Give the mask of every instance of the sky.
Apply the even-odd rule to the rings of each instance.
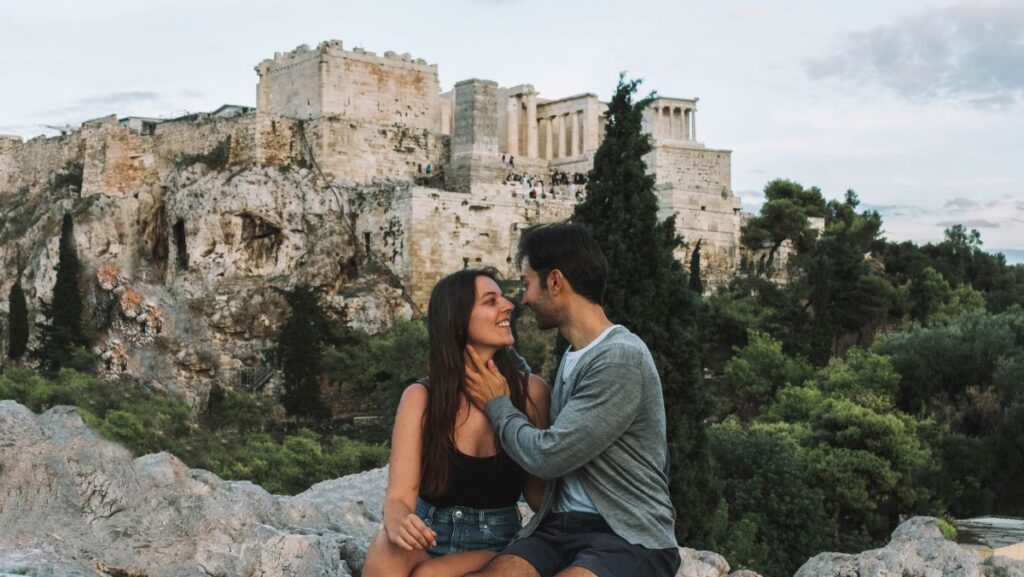
[[[589,92],[608,100],[621,71],[645,81],[641,88],[672,97],[698,97],[697,136],[707,147],[732,150],[733,188],[749,211],[760,206],[764,184],[777,177],[819,187],[827,198],[840,198],[852,188],[866,208],[881,212],[889,240],[940,241],[946,227],[959,223],[980,231],[986,250],[1003,250],[1012,262],[1024,262],[1024,0],[995,1],[885,0],[618,0],[456,0],[352,2],[348,0],[39,0],[31,2],[0,1],[0,134],[32,136],[106,114],[162,116],[213,110],[224,103],[254,105],[257,76],[252,67],[275,53],[331,39],[381,54],[389,49],[438,64],[442,91],[465,78],[487,78],[506,86],[530,83],[547,99]]]

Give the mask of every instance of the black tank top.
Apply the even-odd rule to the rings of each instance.
[[[420,495],[424,500],[439,508],[459,506],[481,509],[491,509],[514,505],[520,496],[526,477],[525,471],[504,452],[490,457],[474,457],[455,451],[454,467],[450,480],[450,489],[446,494],[438,496]]]

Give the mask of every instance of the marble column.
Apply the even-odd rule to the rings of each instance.
[[[557,148],[558,154],[557,158],[562,158],[566,156],[566,152],[565,148],[566,142],[566,115],[562,114],[555,119],[558,127],[557,134],[557,140],[558,144]]]
[[[526,156],[530,158],[536,158],[539,156],[538,151],[538,130],[536,112],[536,93],[531,92],[526,94],[526,100],[525,104],[526,108],[527,146]]]
[[[569,138],[571,138],[569,149],[569,156],[580,156],[580,113],[574,113],[569,113]]]
[[[552,152],[553,144],[552,132],[553,124],[553,117],[547,117],[540,120],[544,134],[545,141],[544,158],[550,161],[553,157],[553,150]]]
[[[518,132],[519,122],[519,110],[520,108],[518,96],[512,96],[507,99],[506,114],[507,137],[506,142],[506,151],[508,155],[515,156],[519,156],[519,136]]]

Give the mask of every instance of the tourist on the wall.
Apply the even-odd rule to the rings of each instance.
[[[538,427],[546,427],[550,399],[547,384],[532,374],[511,347],[514,341],[510,324],[513,305],[502,295],[494,269],[466,269],[443,278],[433,289],[428,306],[427,322],[429,345],[427,377],[407,387],[400,401],[393,431],[388,484],[385,496],[382,528],[369,547],[363,577],[403,577],[423,575],[461,575],[479,569],[505,547],[522,526],[517,503],[522,494],[533,509],[539,509],[544,487],[542,481],[528,475],[501,447],[486,415],[467,400],[464,373],[464,352],[469,345],[505,379],[512,404]]]

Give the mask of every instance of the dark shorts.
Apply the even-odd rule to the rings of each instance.
[[[544,577],[551,577],[567,567],[576,566],[584,568],[601,577],[675,577],[681,562],[677,548],[651,549],[631,544],[614,533],[598,514],[574,513],[550,513],[529,537],[516,540],[503,550],[502,554],[514,555],[528,561]]]
[[[521,528],[521,518],[517,506],[512,506],[496,509],[477,509],[466,507],[456,507],[438,508],[422,499],[417,500],[417,514],[425,523],[437,533],[436,539],[437,545],[426,551],[433,557],[460,552],[481,550],[502,551]]]

